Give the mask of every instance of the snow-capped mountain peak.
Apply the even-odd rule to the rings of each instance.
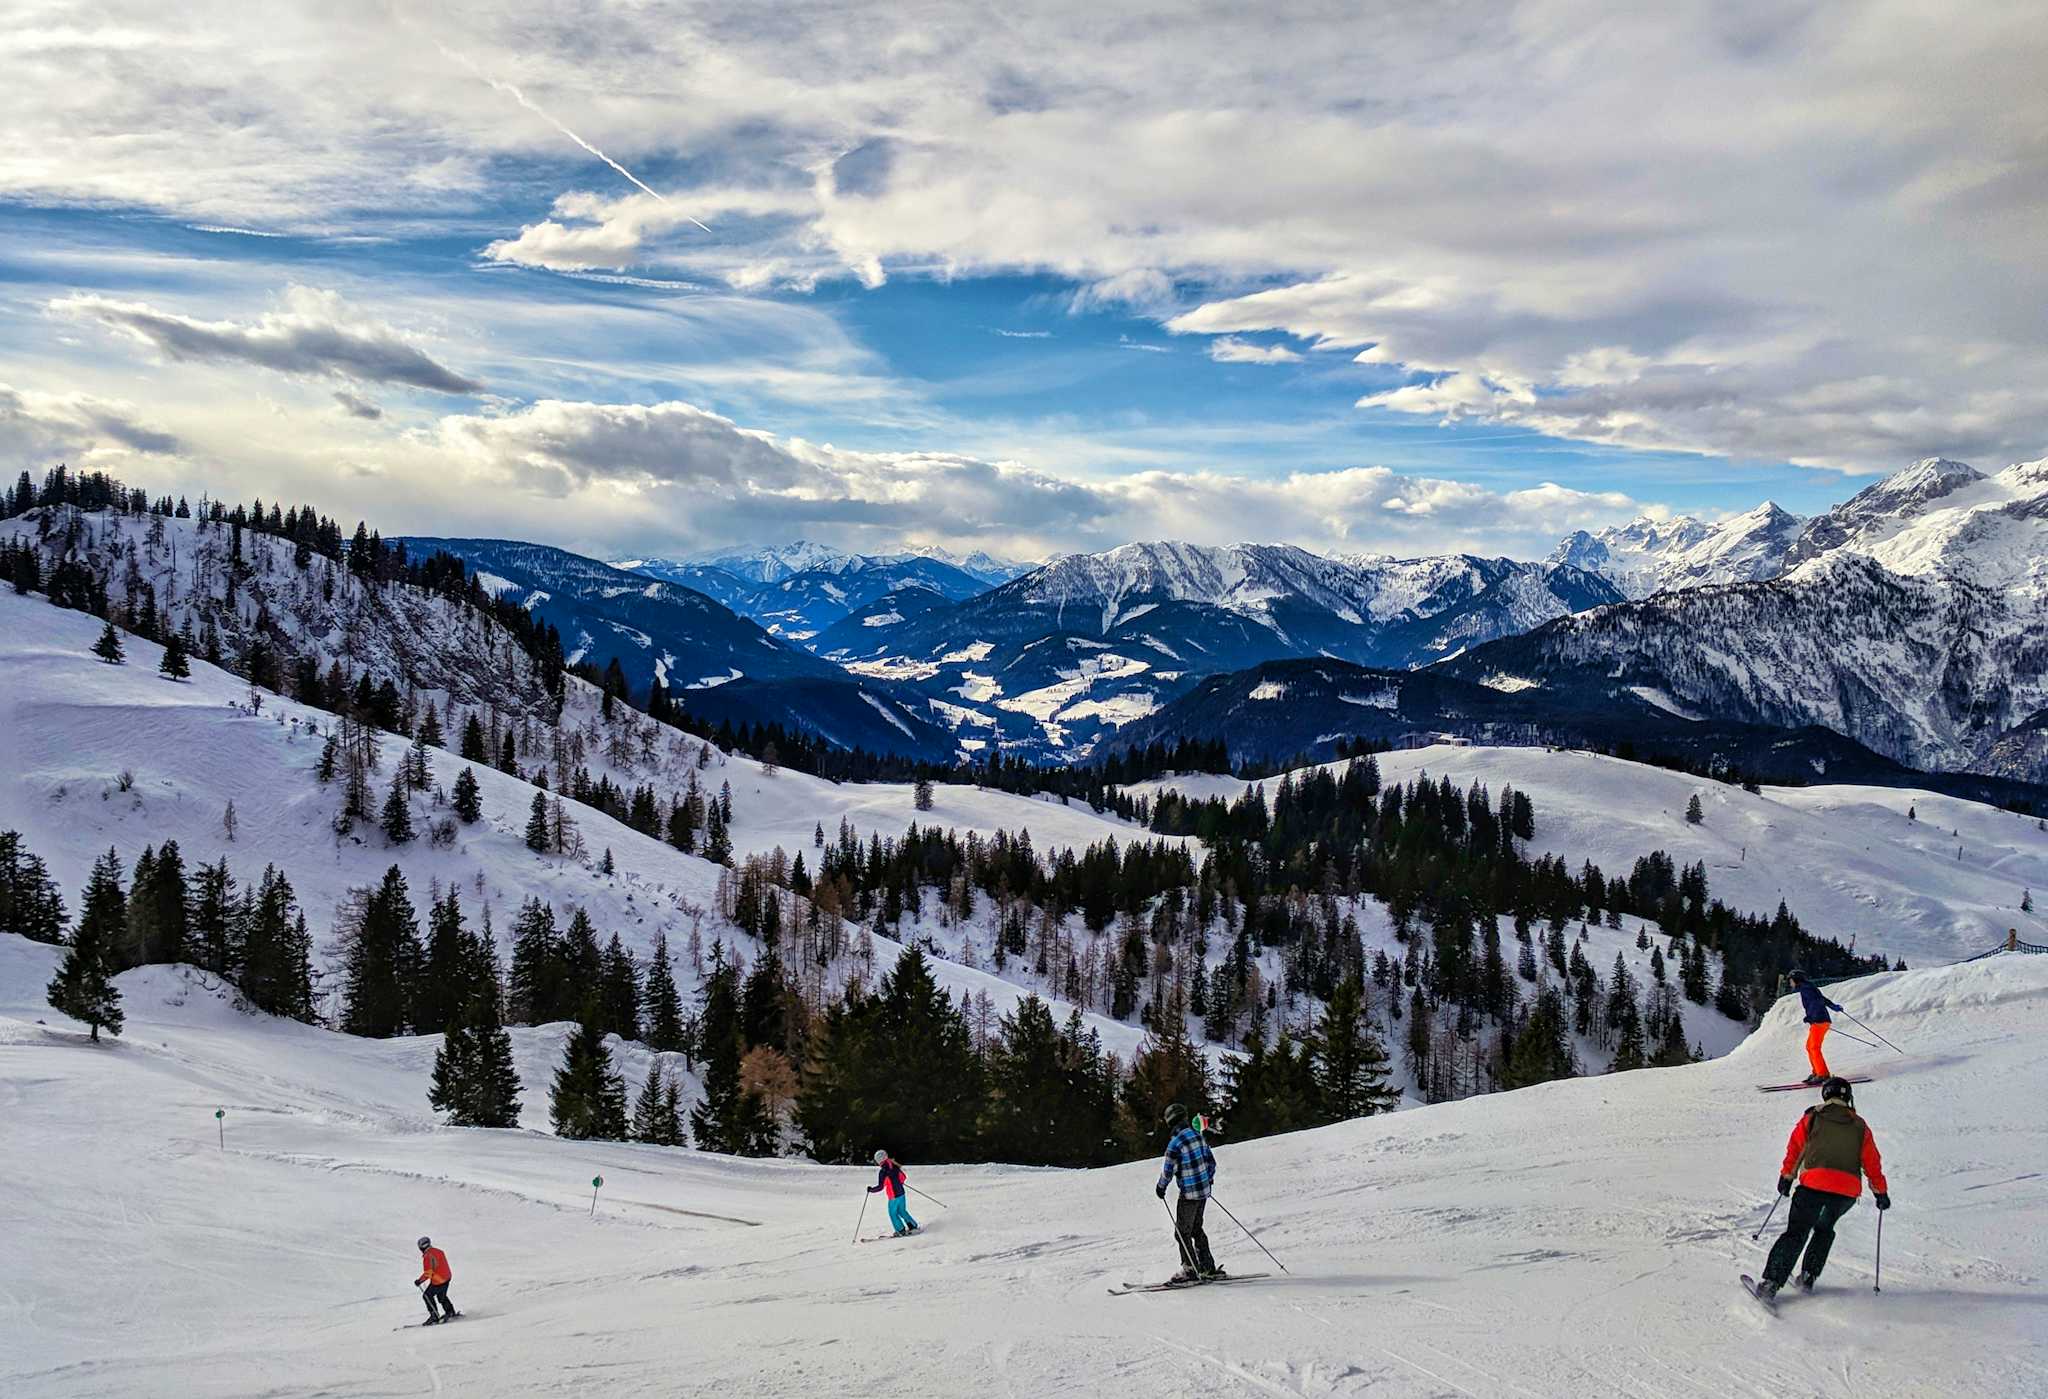
[[[1600,575],[1629,597],[1638,598],[1674,588],[1747,581],[1776,576],[1804,521],[1768,501],[1752,510],[1712,524],[1687,515],[1661,520],[1646,517],[1592,534],[1581,529],[1566,537],[1550,557],[1550,563],[1569,565]]]

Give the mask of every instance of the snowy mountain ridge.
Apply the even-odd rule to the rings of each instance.
[[[1982,771],[2035,783],[2048,779],[2040,744],[2005,737],[2034,732],[2048,701],[2048,460],[2018,463],[1990,476],[1958,462],[1929,458],[1869,488],[1806,525],[1786,557],[1787,571],[1760,581],[1675,590],[1558,621],[1449,662],[1452,672],[1478,681],[1497,674],[1591,697],[1641,687],[1667,695],[1683,709],[1725,719],[1784,727],[1822,724],[1898,761],[1922,768]]]

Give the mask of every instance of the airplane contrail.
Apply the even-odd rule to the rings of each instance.
[[[640,179],[625,167],[569,128],[526,96],[516,84],[490,76],[470,59],[443,46],[442,53],[459,62],[492,88],[510,96],[521,106],[544,120],[583,149],[609,166],[639,189],[666,205],[674,203]],[[686,212],[682,215],[706,233],[714,232],[705,223]]]

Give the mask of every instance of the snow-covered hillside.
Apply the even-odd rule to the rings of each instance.
[[[581,805],[570,808],[587,850],[580,858],[534,854],[522,837],[536,787],[482,764],[466,764],[444,749],[429,750],[434,786],[446,792],[466,765],[479,781],[484,818],[441,847],[424,836],[393,848],[369,822],[338,838],[332,828],[339,794],[313,775],[334,716],[273,695],[248,714],[246,682],[200,662],[182,684],[155,673],[162,648],[128,636],[128,664],[108,667],[90,654],[99,621],[0,589],[0,830],[20,830],[32,852],[46,860],[72,911],[93,861],[112,845],[128,867],[145,846],[176,839],[189,867],[225,858],[244,884],[274,863],[289,879],[315,933],[315,967],[329,964],[335,913],[352,889],[371,884],[396,863],[423,910],[431,886],[459,886],[473,923],[490,907],[503,953],[510,918],[528,896],[587,911],[602,937],[617,932],[628,951],[645,958],[657,934],[668,936],[684,995],[696,991],[695,971],[682,954],[694,929],[704,947],[721,937],[751,959],[754,944],[718,915],[719,868]],[[809,851],[816,822],[834,837],[845,818],[861,839],[898,837],[913,821],[981,832],[1030,830],[1040,852],[1145,833],[1082,808],[975,788],[937,786],[932,813],[918,813],[909,786],[835,784],[711,750],[709,767],[696,769],[697,741],[673,734],[675,752],[643,765],[633,742],[625,767],[605,768],[615,782],[680,784],[693,772],[714,792],[733,784],[735,851]],[[933,972],[954,996],[986,993],[998,1014],[1014,1005],[1022,990],[987,969],[941,962]],[[1134,1025],[1091,1015],[1107,1046],[1127,1057],[1143,1033]],[[596,719],[590,687],[571,681],[568,723]],[[415,823],[451,819],[447,807],[422,793]],[[876,960],[886,970],[901,944],[878,937]],[[386,777],[405,749],[402,739],[385,737]],[[1048,985],[1042,989],[1063,1017],[1068,1007]],[[237,815],[232,839],[223,822],[230,801]],[[598,860],[609,850],[616,873],[603,875]],[[603,744],[593,743],[590,759],[603,769]]]
[[[1913,965],[1968,956],[1992,946],[2015,926],[2026,941],[2048,942],[2048,921],[2018,908],[2028,891],[2048,888],[2048,837],[2037,821],[1984,805],[1923,791],[1855,786],[1765,787],[1760,793],[1600,755],[1543,749],[1438,746],[1377,755],[1385,780],[1407,782],[1422,773],[1463,786],[1482,780],[1497,792],[1505,784],[1530,795],[1538,817],[1531,849],[1591,860],[1611,874],[1658,848],[1682,865],[1704,861],[1711,891],[1733,909],[1769,915],[1782,899],[1809,932]],[[1193,796],[1235,798],[1251,784],[1228,776],[1181,775],[1132,786],[1134,796],[1169,787]],[[1696,826],[1684,819],[1692,795],[1700,796],[1705,820]]]
[[[366,822],[342,838],[332,830],[339,794],[315,781],[314,768],[332,716],[271,695],[251,717],[244,682],[199,663],[182,685],[154,673],[159,647],[130,637],[128,665],[106,666],[91,656],[94,618],[0,592],[0,668],[12,681],[0,695],[0,829],[20,829],[73,905],[94,860],[112,845],[129,867],[144,846],[175,838],[189,866],[225,858],[244,883],[274,863],[289,877],[315,931],[315,967],[331,966],[336,912],[350,894],[398,864],[422,907],[434,885],[459,887],[472,920],[491,909],[502,951],[511,916],[528,896],[588,912],[602,938],[616,931],[629,953],[645,958],[657,934],[668,937],[685,997],[699,984],[684,948],[721,937],[751,959],[755,944],[719,915],[719,868],[581,805],[571,808],[586,849],[581,857],[534,854],[522,838],[535,786],[476,763],[485,818],[440,848],[424,837],[393,848]],[[697,743],[677,737],[642,764],[639,741],[625,743],[625,765],[608,768],[596,726],[588,750],[613,782],[679,787],[692,775],[711,792],[733,787],[735,854],[806,853],[815,866],[817,825],[835,842],[843,818],[859,840],[897,838],[912,824],[984,836],[1028,831],[1040,856],[1116,838],[1125,846],[1149,833],[1083,806],[937,783],[930,813],[916,811],[914,788],[900,784],[836,784],[713,750],[700,770]],[[1121,933],[1115,925],[1092,932],[1071,912],[1057,930],[1063,952],[1041,973],[1030,958],[994,965],[996,900],[981,898],[969,919],[951,918],[928,896],[892,937],[874,937],[874,966],[845,959],[817,976],[821,993],[890,965],[906,941],[934,954],[933,974],[954,998],[987,996],[990,1014],[1004,1015],[1028,990],[1048,1000],[1062,1018],[1075,1002],[1063,973],[1069,958],[1082,969],[1081,1007],[1106,1048],[1128,1063],[1145,1035],[1138,1020],[1111,1018],[1107,988]],[[1641,924],[1631,918],[1622,929],[1588,928],[1584,953],[1604,973],[1620,953],[1640,987],[1651,985],[1651,950],[1635,946]],[[1344,899],[1341,913],[1355,918],[1365,955],[1404,956],[1385,908],[1371,899]],[[1713,1055],[1727,1051],[1741,1030],[1707,1006],[1682,1004],[1686,1041]],[[1272,1023],[1307,1027],[1318,1007],[1297,993],[1277,1004]],[[597,724],[590,687],[572,681],[566,722]],[[429,753],[435,786],[445,791],[465,764],[440,749]],[[1284,983],[1285,948],[1258,950],[1258,969],[1269,984]],[[1582,1067],[1604,1068],[1612,1049],[1582,1037],[1573,1044]],[[1400,1040],[1384,991],[1373,993],[1375,1021],[1389,1045]],[[1229,951],[1229,935],[1211,930],[1207,955],[1212,966]],[[449,815],[423,795],[420,824]],[[1654,847],[1649,841],[1612,861],[1620,867]],[[1407,1066],[1396,1066],[1395,1087],[1416,1088]],[[238,816],[232,841],[222,821],[231,800]],[[609,850],[616,873],[603,875],[598,858]],[[402,744],[386,739],[394,764]]]
[[[1881,1293],[1871,1292],[1875,1212],[1863,1203],[1844,1220],[1822,1289],[1768,1317],[1735,1287],[1770,1242],[1753,1243],[1800,1099],[1754,1092],[1802,1064],[1796,1005],[1785,1002],[1725,1061],[1537,1088],[1220,1148],[1217,1198],[1280,1256],[1286,1275],[1225,1289],[1108,1299],[1105,1286],[1169,1272],[1174,1249],[1144,1162],[1089,1173],[907,1163],[925,1236],[903,1244],[852,1244],[879,1227],[862,1191],[873,1172],[433,1126],[418,1099],[425,1043],[349,1041],[321,1030],[242,1017],[160,967],[126,974],[129,1033],[97,1047],[40,999],[57,952],[0,935],[0,1174],[9,1263],[0,1323],[0,1389],[21,1399],[171,1392],[196,1399],[263,1394],[797,1394],[1295,1394],[1396,1396],[1787,1395],[1853,1399],[2039,1394],[2048,1380],[2040,1168],[2048,1121],[2023,1107],[2048,1097],[2039,1033],[2048,1008],[2048,958],[2009,957],[1840,984],[1831,993],[1908,1052],[1837,1051],[1875,1080],[1858,1091],[1891,1176]],[[462,1322],[426,1335],[411,1286],[422,1232],[449,1253]],[[1272,1269],[1217,1208],[1209,1225],[1220,1261],[1237,1273]]]

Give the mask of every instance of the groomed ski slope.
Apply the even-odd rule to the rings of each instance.
[[[1914,789],[1844,785],[1765,787],[1758,793],[1656,767],[1578,751],[1440,745],[1376,755],[1385,782],[1408,782],[1424,774],[1464,787],[1481,780],[1497,795],[1505,784],[1529,794],[1538,817],[1530,851],[1596,862],[1609,877],[1626,876],[1636,858],[1660,847],[1682,866],[1704,861],[1712,896],[1740,911],[1770,915],[1782,898],[1808,931],[1909,965],[1956,960],[1989,949],[2015,927],[2025,941],[2048,942],[2048,921],[2018,907],[2031,889],[2038,903],[2048,886],[2048,834],[2033,820],[1983,804]],[[1252,783],[1222,775],[1184,773],[1130,786],[1133,796],[1172,789],[1198,799],[1237,799]],[[1705,820],[1697,826],[1684,820],[1689,797],[1699,794]],[[1280,778],[1263,779],[1269,797]]]
[[[1874,1211],[1865,1203],[1846,1218],[1823,1290],[1768,1318],[1735,1284],[1764,1254],[1752,1243],[1800,1097],[1755,1092],[1798,1068],[1800,1026],[1789,1002],[1728,1058],[1691,1067],[1572,1081],[1220,1149],[1219,1195],[1282,1256],[1288,1276],[1238,1287],[1109,1299],[1110,1283],[1163,1276],[1173,1261],[1149,1163],[1086,1173],[908,1163],[912,1182],[951,1206],[913,1202],[930,1233],[904,1243],[850,1243],[872,1172],[432,1126],[421,1099],[429,1041],[367,1042],[238,1014],[167,968],[127,973],[128,1033],[96,1048],[41,1000],[57,951],[0,935],[0,1229],[10,1256],[0,1284],[0,1391],[12,1396],[893,1394],[1533,1396],[2016,1396],[2048,1392],[2048,1121],[2047,958],[2014,957],[1870,978],[1835,988],[1839,999],[1911,1052],[1873,1065],[1859,1098],[1883,1145],[1897,1205],[1887,1219],[1883,1295],[1870,1293]],[[447,1330],[396,1330],[423,1315],[410,1287],[422,1231],[450,1252],[463,1320]],[[1218,1256],[1237,1271],[1265,1261],[1212,1209]],[[606,1178],[595,1219],[589,1215],[592,1175]],[[529,1103],[544,1091],[525,1052]],[[212,1114],[227,1108],[224,1152]]]

